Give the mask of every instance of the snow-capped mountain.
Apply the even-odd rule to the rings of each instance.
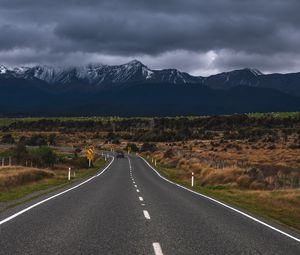
[[[6,81],[10,78],[24,79],[28,82],[33,81],[36,86],[43,86],[48,84],[51,91],[51,85],[55,85],[55,88],[71,89],[76,87],[78,89],[103,89],[126,88],[135,85],[139,85],[144,86],[156,84],[160,86],[169,85],[180,85],[184,87],[191,85],[210,87],[208,88],[227,90],[238,86],[260,88],[270,88],[294,95],[300,96],[300,73],[282,74],[264,74],[256,69],[246,68],[217,74],[206,77],[194,76],[174,69],[152,70],[136,59],[128,63],[120,65],[111,65],[96,64],[77,67],[65,67],[43,66],[40,65],[32,67],[15,67],[11,68],[0,65],[0,80],[2,83]]]
[[[138,82],[163,82],[177,84],[185,84],[198,83],[202,79],[190,75],[184,72],[181,72],[175,69],[157,70],[152,70],[137,60],[134,60],[130,62],[122,65],[116,65],[112,66],[106,65],[90,65],[79,67],[62,67],[42,66],[15,68],[8,68],[1,66],[0,69],[0,76],[4,75],[7,77],[22,78],[29,79],[36,78],[51,84],[83,84],[98,85],[98,86],[110,84],[135,83]]]
[[[300,73],[286,74],[263,74],[258,70],[248,68],[226,72],[206,77],[196,77],[175,69],[153,70],[135,60],[125,64],[112,66],[106,65],[90,65],[79,67],[61,67],[45,66],[23,67],[10,67],[0,66],[0,115],[6,116],[49,115],[53,116],[64,115],[80,115],[159,116],[165,116],[223,114],[242,112],[271,111],[300,111]]]

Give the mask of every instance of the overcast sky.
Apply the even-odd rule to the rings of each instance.
[[[58,65],[83,65],[89,63],[121,64],[136,58],[152,69],[173,68],[199,75],[207,75],[223,71],[247,67],[256,68],[264,72],[293,72],[300,71],[300,0],[146,0],[102,0],[0,0],[0,64],[12,66],[17,65],[49,64]]]

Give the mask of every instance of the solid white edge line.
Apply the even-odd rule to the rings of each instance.
[[[300,239],[287,233],[268,224],[250,215],[232,207],[226,204],[208,196],[194,191],[187,188],[183,186],[169,180],[164,177],[154,168],[146,161],[143,157],[139,156],[152,170],[154,170],[157,175],[166,181],[183,189],[193,193],[197,195],[205,198],[216,203],[221,205],[238,213],[244,216],[273,230],[294,240],[298,242],[300,242]]]
[[[153,250],[154,248],[155,255],[163,255],[162,249],[161,248],[160,243],[156,242],[155,242],[151,245],[153,245]]]
[[[112,160],[99,174],[95,175],[88,179],[78,184],[73,187],[59,193],[43,200],[28,207],[6,218],[1,221],[0,220],[0,225],[1,225],[9,221],[26,212],[42,204],[59,196],[77,188],[97,177],[104,173],[110,166],[113,162],[114,161],[114,157],[111,158],[113,158]]]
[[[143,210],[144,217],[149,220],[150,220],[150,216],[147,210]]]

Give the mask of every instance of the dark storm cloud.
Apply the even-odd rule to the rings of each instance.
[[[119,62],[126,61],[132,58],[139,58],[154,68],[175,67],[195,73],[206,73],[249,66],[256,67],[268,72],[277,71],[299,70],[300,49],[299,45],[300,37],[300,2],[296,0],[213,0],[209,1],[187,0],[142,1],[138,0],[106,0],[102,1],[90,0],[39,1],[35,0],[0,0],[0,62],[12,64],[41,63],[56,63],[77,64],[80,59],[84,62]]]

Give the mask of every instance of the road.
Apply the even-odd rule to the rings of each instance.
[[[163,254],[223,254],[300,254],[300,242],[254,221],[243,215],[203,197],[199,196],[174,185],[162,179],[139,157],[132,156],[129,158],[115,159],[105,172],[82,185],[57,196],[36,206],[36,202],[43,201],[45,197],[20,205],[0,214],[0,254],[120,254],[124,255]],[[27,206],[34,206],[23,213],[15,215]],[[14,215],[12,219],[5,221],[10,215]],[[300,238],[294,233],[295,238]]]

